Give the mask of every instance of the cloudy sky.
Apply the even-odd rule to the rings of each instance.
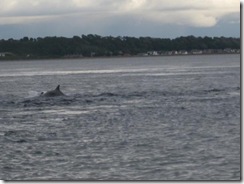
[[[60,36],[71,37],[75,35],[90,34],[98,34],[104,36],[112,35],[113,36],[146,36],[166,38],[174,38],[180,36],[194,35],[195,36],[217,36],[240,37],[240,1],[236,0],[0,0],[0,39],[17,38],[21,38],[25,36],[31,37]]]

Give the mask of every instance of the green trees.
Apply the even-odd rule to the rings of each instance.
[[[155,38],[147,37],[141,37],[137,38],[133,37],[116,37],[108,36],[104,37],[97,35],[89,34],[87,35],[75,36],[71,38],[59,37],[31,38],[25,37],[19,40],[10,39],[6,40],[0,40],[0,52],[10,52],[17,56],[21,58],[59,58],[73,56],[82,56],[86,57],[95,56],[100,56],[135,55],[139,53],[144,53],[148,51],[159,51],[161,52],[175,50],[182,50],[189,51],[195,49],[199,50],[210,49],[223,49],[227,48],[234,49],[240,49],[240,38],[213,37],[195,37],[193,36],[181,37],[174,39]]]

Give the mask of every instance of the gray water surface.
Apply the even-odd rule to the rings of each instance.
[[[0,62],[0,151],[1,159],[0,178],[4,180],[240,180],[240,55],[212,55],[208,56],[159,57],[67,60],[15,61]],[[53,98],[37,97],[41,92],[55,88],[59,83],[66,96]]]

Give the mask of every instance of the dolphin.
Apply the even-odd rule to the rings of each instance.
[[[44,93],[43,91],[40,96],[51,97],[61,96],[65,96],[65,94],[61,92],[60,87],[60,85],[58,85],[55,90],[51,90]]]

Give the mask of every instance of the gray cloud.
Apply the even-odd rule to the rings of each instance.
[[[240,9],[240,2],[237,0],[207,0],[203,1],[189,0],[138,0],[50,0],[0,0],[0,36],[5,37],[7,28],[13,27],[17,30],[21,30],[22,35],[60,35],[69,36],[80,33],[90,33],[118,35],[149,35],[147,36],[159,35],[160,29],[167,30],[173,28],[176,30],[170,30],[177,34],[178,30],[190,32],[191,29],[216,30],[220,24],[230,24],[238,29],[240,19],[239,15]],[[11,30],[13,37],[18,34]]]

